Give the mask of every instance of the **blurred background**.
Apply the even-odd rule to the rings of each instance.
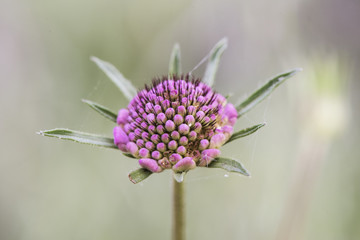
[[[217,169],[198,169],[187,174],[187,239],[328,239],[360,239],[360,185],[359,110],[360,10],[360,0],[279,0],[269,1],[161,0],[79,1],[59,0],[0,0],[0,10],[0,239],[48,240],[79,239],[93,240],[132,239],[169,239],[171,235],[171,172],[155,175],[135,186],[128,179],[127,174],[138,167],[136,161],[124,157],[119,151],[95,148],[70,142],[41,137],[35,133],[40,130],[61,127],[111,136],[114,125],[81,102],[84,97],[104,105],[115,111],[127,105],[126,99],[89,58],[93,55],[112,63],[139,88],[156,76],[166,75],[171,50],[175,41],[181,45],[183,72],[190,71],[208,52],[215,43],[226,35],[230,44],[222,57],[215,87],[222,94],[232,93],[231,102],[238,103],[273,75],[297,67],[305,69],[280,87],[269,98],[237,122],[237,130],[263,122],[268,125],[255,134],[224,146],[223,156],[232,156],[240,160],[253,175],[250,179]],[[193,75],[201,77],[204,69],[202,65]]]

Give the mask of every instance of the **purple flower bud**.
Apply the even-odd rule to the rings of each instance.
[[[179,132],[175,131],[174,131],[172,132],[171,133],[171,137],[173,140],[177,140],[181,137],[180,136]]]
[[[184,97],[181,99],[181,103],[184,107],[185,106],[188,104],[188,98]]]
[[[130,132],[131,128],[130,124],[126,123],[123,128],[124,131],[128,134]]]
[[[153,107],[152,103],[149,102],[145,104],[145,110],[147,113],[151,113],[153,109]]]
[[[150,139],[151,139],[152,142],[156,144],[159,143],[160,139],[160,136],[156,134],[152,135]]]
[[[136,128],[134,131],[135,135],[137,136],[141,136],[142,130],[140,128]]]
[[[145,148],[141,148],[139,151],[139,156],[142,158],[146,158],[150,157],[150,155],[149,150]]]
[[[175,172],[181,172],[190,170],[196,167],[196,164],[191,157],[185,157],[176,163],[172,168]]]
[[[155,115],[153,113],[149,113],[147,116],[147,122],[150,124],[154,123],[155,119]]]
[[[193,115],[193,117],[196,113],[196,107],[194,106],[189,106],[187,109],[187,111],[189,115]]]
[[[162,154],[158,151],[153,151],[151,154],[151,156],[152,158],[157,160],[161,158],[162,156]]]
[[[196,140],[197,136],[197,133],[195,131],[191,131],[188,135],[188,138],[191,142],[192,141]]]
[[[168,133],[164,133],[163,135],[162,133],[161,140],[162,142],[167,143],[170,141],[170,138]]]
[[[177,108],[177,113],[183,116],[186,114],[186,110],[184,106],[182,106],[182,105]]]
[[[144,141],[141,139],[137,139],[136,141],[136,145],[140,148],[144,146]]]
[[[186,124],[181,124],[178,129],[179,129],[180,134],[185,135],[187,135],[189,133],[190,129],[188,125]]]
[[[135,141],[136,136],[134,132],[130,132],[128,136],[130,141]]]
[[[162,143],[158,143],[156,149],[157,147],[157,150],[161,152],[165,152],[166,150],[166,145],[165,144],[161,142]]]
[[[179,141],[179,144],[183,146],[186,146],[188,143],[188,138],[186,136],[182,136]]]
[[[162,124],[166,122],[167,119],[164,113],[159,113],[156,118],[158,124]]]
[[[171,90],[170,92],[170,96],[171,100],[173,100],[177,99],[178,95],[178,91],[176,90]]]
[[[152,172],[161,172],[162,170],[162,168],[156,163],[158,162],[152,159],[147,158],[143,158],[139,160],[139,162],[140,166]]]
[[[209,145],[209,141],[206,139],[202,139],[200,142],[199,146],[199,150],[203,150],[207,149]]]
[[[162,105],[164,109],[166,109],[170,107],[170,101],[168,99],[164,99],[166,100],[162,101]]]
[[[206,166],[211,163],[214,159],[215,158],[219,156],[221,152],[220,151],[219,149],[207,149],[201,152],[201,157],[200,161],[199,166]]]
[[[173,131],[175,128],[175,123],[173,121],[169,120],[167,120],[165,124],[165,129],[169,132]]]
[[[205,114],[203,111],[198,111],[196,114],[197,121],[198,120],[202,120],[204,118]]]
[[[156,129],[157,128],[153,125],[149,125],[148,127],[148,131],[150,134],[154,134]]]
[[[218,148],[220,147],[225,143],[226,139],[225,135],[221,133],[218,133],[211,137],[210,144],[209,148]]]
[[[176,151],[177,153],[181,155],[185,155],[186,153],[186,148],[183,146],[179,146]]]
[[[183,116],[179,115],[181,114],[176,114],[174,117],[174,122],[177,126],[178,125],[182,124],[184,120]]]
[[[202,129],[202,124],[198,122],[197,121],[194,125],[194,130],[196,133],[200,133],[200,132]]]
[[[190,126],[194,125],[195,121],[195,118],[191,115],[187,115],[185,118],[185,123],[189,125]]]
[[[138,155],[138,146],[133,142],[128,142],[126,145],[126,147],[128,151],[129,152],[135,157],[139,156]]]
[[[197,98],[197,102],[202,103],[205,101],[204,97],[202,96],[198,96]]]
[[[175,140],[171,140],[168,144],[168,148],[171,150],[176,150],[178,145],[176,141]]]
[[[117,124],[119,125],[127,123],[127,119],[129,116],[129,110],[127,109],[120,109],[117,116]]]
[[[163,134],[165,129],[164,128],[162,125],[158,125],[156,128],[158,134]]]
[[[161,106],[157,105],[155,105],[154,108],[155,113],[158,114],[162,112],[162,110]]]
[[[238,116],[236,108],[232,105],[234,104],[229,103],[225,106],[224,113],[228,118],[228,121],[229,125],[234,126],[237,120],[237,116]]]
[[[229,139],[233,133],[233,127],[229,125],[226,125],[222,127],[222,129],[223,133],[227,139]]]
[[[129,141],[129,139],[127,135],[120,126],[116,126],[113,131],[114,140],[114,144],[121,150],[125,152],[127,151],[126,146],[126,145]]]
[[[175,114],[175,110],[172,108],[168,108],[167,110],[166,108],[165,114],[167,118],[167,119],[171,119]]]
[[[142,132],[141,136],[143,140],[147,140],[149,137],[149,133],[145,132]]]
[[[148,150],[152,150],[156,147],[155,146],[153,142],[147,142],[146,141],[145,146]]]
[[[174,154],[173,154],[169,157],[169,161],[173,164],[175,164],[182,159],[182,156],[176,153]]]

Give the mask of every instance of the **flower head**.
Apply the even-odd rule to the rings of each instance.
[[[137,183],[145,179],[153,173],[157,173],[169,168],[175,172],[174,176],[177,181],[182,181],[184,173],[196,167],[221,168],[225,170],[249,176],[248,172],[241,163],[233,159],[221,157],[220,147],[239,138],[252,134],[265,125],[265,123],[260,124],[235,132],[233,128],[238,118],[246,113],[264,99],[278,86],[301,69],[295,69],[275,76],[241,103],[235,106],[228,102],[226,98],[212,89],[220,58],[227,46],[227,39],[223,38],[215,45],[208,56],[208,61],[204,76],[201,80],[193,78],[191,74],[181,75],[180,64],[180,47],[176,44],[171,55],[168,77],[153,80],[152,84],[139,91],[111,64],[95,57],[91,58],[106,74],[122,92],[129,101],[127,108],[122,109],[116,114],[104,106],[88,100],[82,100],[102,115],[117,124],[113,131],[113,139],[97,135],[66,129],[55,129],[38,132],[42,135],[64,139],[97,146],[120,149],[126,156],[137,159],[141,167],[128,175],[132,183]]]
[[[114,129],[114,142],[120,150],[130,153],[134,157],[139,159],[139,164],[152,172],[160,172],[165,169],[172,169],[176,172],[183,172],[199,166],[207,166],[214,159],[220,155],[220,147],[229,139],[233,132],[233,127],[237,119],[237,111],[231,103],[227,103],[226,98],[198,79],[187,76],[175,76],[171,78],[166,77],[154,80],[152,86],[145,86],[130,102],[127,108],[119,111],[117,118],[117,125]]]

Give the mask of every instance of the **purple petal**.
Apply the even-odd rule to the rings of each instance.
[[[207,149],[201,152],[201,159],[199,165],[200,166],[206,166],[211,163],[212,160],[220,155],[220,153],[221,153],[219,149]]]
[[[221,133],[218,133],[211,137],[210,144],[209,148],[218,148],[220,147],[225,143],[226,139],[225,135]]]
[[[128,142],[126,145],[127,150],[135,157],[139,156],[138,155],[138,146],[133,142]]]
[[[238,117],[237,111],[233,104],[229,103],[225,106],[224,114],[228,117],[228,123],[232,126],[234,126],[237,120],[237,115]]]
[[[121,144],[125,144],[125,146],[128,141],[129,143],[129,139],[127,135],[124,131],[121,126],[117,126],[113,129],[114,143],[116,145]]]
[[[129,116],[129,110],[127,109],[120,109],[117,116],[117,124],[123,124],[127,123],[127,119]]]
[[[172,168],[175,172],[181,172],[190,170],[195,168],[196,166],[196,164],[191,157],[185,157],[176,163]]]
[[[158,165],[157,161],[149,158],[141,158],[143,159],[139,159],[139,163],[141,167],[145,168],[152,172],[161,172],[162,170],[162,168]]]

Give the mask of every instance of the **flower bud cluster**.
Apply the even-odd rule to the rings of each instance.
[[[220,155],[220,147],[229,139],[233,132],[233,127],[237,119],[237,111],[231,103],[227,103],[223,96],[215,92],[208,86],[199,80],[192,79],[188,76],[179,78],[154,80],[151,87],[147,86],[133,98],[126,109],[120,109],[117,118],[117,125],[114,129],[114,141],[120,150],[131,154],[138,159],[141,166],[153,172],[160,172],[166,169],[172,169],[176,172],[188,171],[198,166],[207,166],[212,160]]]

